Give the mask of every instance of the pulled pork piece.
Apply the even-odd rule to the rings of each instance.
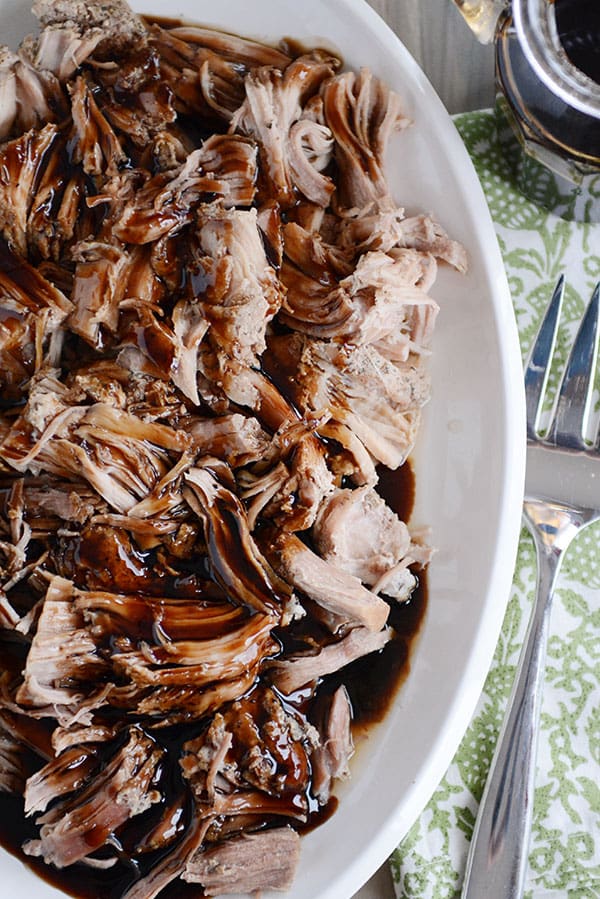
[[[227,729],[225,719],[221,713],[217,713],[213,718],[204,734],[196,740],[185,743],[183,747],[183,753],[180,764],[184,776],[199,799],[204,797],[205,801],[214,802],[217,777],[222,774],[233,739],[233,733]],[[231,769],[231,761],[227,764]]]
[[[30,35],[21,43],[20,54],[28,59],[34,68],[43,73],[50,72],[62,83],[69,79],[94,51],[105,35],[100,28],[86,29],[79,24],[72,22],[65,22],[60,24],[50,24],[43,28],[39,36]]]
[[[68,327],[89,342],[91,346],[101,349],[103,341],[102,327],[115,334],[119,320],[119,306],[124,297],[127,285],[126,272],[130,265],[130,256],[124,251],[113,245],[90,241],[78,244],[73,251],[73,258],[77,262],[71,297],[75,308],[68,320]]]
[[[274,431],[298,418],[292,406],[268,377],[260,371],[237,360],[231,359],[221,352],[217,354],[205,350],[199,357],[199,367],[206,379],[203,395],[203,399],[217,414],[227,411],[231,408],[229,402],[223,407],[223,394],[233,405],[245,407],[253,411],[263,426]],[[213,394],[215,383],[222,392]]]
[[[238,679],[253,672],[256,674],[261,660],[276,653],[277,645],[271,636],[274,621],[268,616],[254,615],[235,630],[215,638],[171,640],[161,638],[159,645],[144,643],[139,650],[116,651],[112,654],[111,663],[118,673],[126,676],[139,686],[168,687],[185,687],[193,683],[195,690],[200,690],[208,685]]]
[[[7,47],[0,45],[0,140],[5,140],[11,132],[20,106],[17,101],[17,81],[15,67],[18,61],[18,56]]]
[[[7,46],[0,46],[0,140],[5,140],[11,131],[18,112],[16,75],[14,69],[19,58]]]
[[[86,35],[101,33],[102,37],[95,48],[97,57],[112,58],[143,43],[147,37],[146,27],[141,18],[136,15],[124,0],[34,0],[31,10],[45,28],[49,26],[76,27],[81,28]]]
[[[246,78],[246,100],[233,116],[231,129],[256,137],[259,144],[264,175],[268,182],[268,195],[284,207],[294,205],[296,198],[294,189],[300,190],[307,198],[324,206],[328,203],[334,187],[330,179],[320,173],[326,167],[331,149],[331,137],[327,128],[309,120],[302,125],[298,124],[292,136],[291,129],[302,118],[302,106],[316,93],[323,82],[330,78],[339,66],[339,60],[316,50],[291,62],[284,72],[274,67],[263,67],[252,71]]]
[[[85,230],[88,213],[84,205],[86,187],[84,174],[70,164],[68,143],[65,133],[60,133],[54,141],[50,153],[45,157],[35,187],[34,198],[27,217],[26,240],[30,257],[58,262],[81,231]],[[71,293],[70,274],[61,269],[48,266],[45,271],[52,271],[54,283],[66,293]],[[63,284],[65,274],[69,279],[69,285]]]
[[[139,880],[123,894],[122,899],[154,899],[170,883],[180,877],[185,868],[187,860],[198,848],[202,843],[212,822],[210,818],[202,821],[194,816],[183,839],[176,844],[175,848],[165,854],[161,858],[148,874]]]
[[[195,419],[188,428],[193,440],[193,444],[200,454],[215,456],[226,461],[232,467],[240,466],[263,459],[271,443],[271,439],[256,419],[236,413],[208,419]]]
[[[347,477],[357,486],[373,486],[378,482],[378,477],[372,457],[358,438],[349,427],[338,422],[329,421],[320,426],[319,430],[320,436],[335,442],[334,446],[339,446],[338,451],[332,451],[330,458],[331,470],[341,481],[343,477]]]
[[[323,208],[327,206],[335,189],[335,185],[329,176],[323,173],[331,162],[334,143],[329,129],[322,123],[303,116],[291,128],[289,134],[289,166],[293,181],[296,186],[308,200]]]
[[[141,689],[136,685],[111,690],[110,702],[116,708],[133,711],[137,714],[154,719],[161,728],[200,719],[215,712],[226,703],[236,700],[254,686],[256,681],[256,670],[251,668],[238,678],[230,681],[222,681],[198,691],[193,684],[181,687],[175,686],[157,686],[149,691]]]
[[[319,738],[316,730],[301,716],[284,706],[280,697],[269,687],[260,684],[242,698],[228,706],[223,706],[200,736],[184,744],[180,763],[183,775],[193,792],[196,815],[201,819],[211,819],[210,840],[222,842],[232,834],[251,830],[273,820],[281,821],[282,817],[301,822],[307,821],[308,803],[306,793],[310,780],[309,754]]]
[[[278,204],[273,201],[269,201],[261,206],[258,210],[257,219],[257,223],[265,242],[265,248],[267,257],[273,266],[278,270],[281,268],[283,257],[283,246],[282,223],[281,212]]]
[[[194,468],[186,474],[184,495],[187,501],[202,520],[214,577],[234,603],[244,605],[264,614],[275,616],[279,614],[277,603],[285,601],[290,591],[273,573],[270,566],[260,553],[250,533],[245,511],[241,503],[233,493],[222,485],[207,468]]]
[[[28,258],[27,238],[27,223],[35,193],[34,186],[40,177],[45,155],[55,140],[58,132],[56,126],[49,124],[39,131],[31,130],[17,139],[0,146],[0,231],[10,248],[21,257]]]
[[[399,467],[406,459],[413,446],[420,418],[420,410],[429,397],[429,378],[417,361],[395,366],[373,346],[342,345],[307,339],[296,335],[288,338],[273,338],[269,344],[270,351],[276,359],[281,357],[288,364],[291,357],[297,359],[297,370],[291,389],[294,400],[303,412],[329,408],[333,419],[349,427],[375,459],[392,469]]]
[[[292,328],[325,338],[343,336],[345,328],[352,315],[352,302],[350,297],[338,287],[339,280],[352,272],[351,255],[348,251],[326,243],[318,233],[309,231],[295,222],[288,222],[284,228],[284,251],[285,257],[281,272],[281,278],[287,289],[281,319]]]
[[[2,396],[0,406],[5,407],[19,403],[23,396],[25,386],[32,373],[35,349],[39,332],[36,326],[35,313],[29,313],[24,317],[7,315],[5,320],[0,326],[0,392]],[[0,427],[0,443],[5,436],[4,431],[8,431],[9,425],[8,421],[3,421]]]
[[[132,203],[126,206],[114,227],[114,234],[123,241],[131,243],[148,243],[173,234],[192,221],[195,207],[201,202],[218,196],[222,197],[224,206],[250,205],[254,197],[256,176],[256,148],[252,143],[237,135],[225,136],[214,135],[206,141],[201,148],[192,152],[178,169],[156,175],[136,194]]]
[[[323,607],[348,621],[358,622],[370,631],[379,632],[386,622],[389,614],[389,607],[386,602],[362,586],[360,580],[346,571],[323,559],[311,550],[296,536],[290,533],[283,533],[276,537],[269,548],[269,559],[283,578]]]
[[[372,251],[380,251],[386,254],[401,241],[403,231],[404,209],[396,207],[397,206],[387,198],[373,202],[366,208],[356,208],[344,211],[344,215],[339,221],[337,229],[337,244],[341,247],[354,253]],[[421,264],[428,264],[427,256]],[[435,281],[435,265],[432,277]]]
[[[466,251],[460,243],[449,238],[442,226],[430,216],[420,215],[405,219],[402,225],[402,233],[397,245],[405,247],[412,247],[423,253],[429,253],[451,265],[460,272],[466,272],[468,265]]]
[[[185,433],[154,422],[146,422],[136,416],[101,402],[88,406],[71,406],[69,393],[61,382],[46,374],[31,386],[26,408],[0,446],[0,454],[14,469],[36,473],[42,467],[62,478],[83,477],[117,512],[129,512],[163,480],[168,484],[171,465],[169,451],[186,451],[191,439]]]
[[[150,43],[124,57],[118,66],[92,63],[97,90],[97,99],[104,115],[134,156],[139,156],[143,168],[152,171],[164,171],[182,162],[185,155],[184,142],[185,138],[178,125],[173,93],[162,79],[159,57]]]
[[[97,691],[97,683],[105,678],[109,670],[106,663],[98,654],[96,644],[84,626],[83,617],[74,604],[73,585],[61,577],[54,577],[48,587],[40,616],[27,659],[23,683],[17,693],[18,702],[24,707],[68,706]]]
[[[188,860],[182,879],[187,882],[202,884],[206,896],[217,896],[227,893],[246,893],[261,889],[284,891],[290,888],[300,856],[300,837],[291,827],[284,827],[232,838],[209,848],[197,850]]]
[[[54,516],[62,521],[83,525],[90,519],[95,512],[104,507],[104,504],[97,494],[82,482],[57,480],[53,482],[36,484],[29,481],[25,488],[25,503],[28,515],[33,518],[38,530],[40,525],[34,519],[47,516]]]
[[[53,72],[43,67],[39,68],[28,59],[25,47],[18,55],[5,46],[0,45],[0,141],[7,139],[12,135],[19,136],[25,131],[60,119],[65,106],[64,98],[59,83]]]
[[[153,740],[137,727],[130,727],[128,741],[117,749],[92,782],[80,792],[53,805],[51,809],[37,819],[40,829],[40,840],[29,840],[24,847],[25,854],[43,857],[45,862],[62,868],[84,859],[105,844],[113,832],[132,817],[141,814],[161,798],[160,793],[151,787],[164,753]]]
[[[202,161],[206,171],[214,174],[215,178],[225,182],[229,188],[223,199],[224,206],[250,206],[254,200],[258,175],[257,158],[257,149],[254,142],[241,136],[233,135],[213,135],[204,141],[202,148]]]
[[[142,305],[135,308],[137,322],[124,339],[118,358],[119,367],[139,375],[146,375],[155,380],[171,381],[180,391],[194,403],[199,404],[198,381],[199,376],[201,345],[209,326],[200,304],[195,301],[181,300],[174,306],[170,324],[163,321],[150,309]],[[121,312],[130,304],[121,303]],[[206,401],[205,395],[201,398]]]
[[[266,500],[264,514],[268,517],[272,517],[284,531],[305,531],[313,525],[319,508],[324,498],[328,496],[334,488],[334,477],[327,466],[327,454],[322,442],[316,439],[312,433],[305,433],[305,422],[295,423],[281,428],[275,437],[275,441],[284,447],[292,445],[291,457],[288,463],[289,474],[282,482],[274,494]],[[300,439],[290,436],[295,431],[300,432]],[[317,420],[315,427],[320,424]]]
[[[238,478],[241,491],[241,498],[248,502],[248,519],[250,527],[254,529],[259,516],[275,495],[282,494],[282,489],[289,477],[289,472],[284,462],[279,462],[275,467],[264,472],[253,474],[248,470],[239,472]]]
[[[34,267],[18,256],[5,241],[0,239],[0,303],[6,312],[13,310],[19,318],[30,311],[42,316],[44,311],[48,310],[51,316],[50,325],[55,327],[62,322],[73,307],[72,302]]]
[[[353,254],[346,249],[327,243],[318,232],[309,230],[296,222],[287,222],[283,228],[284,240],[284,250],[287,258],[308,277],[318,281],[325,287],[331,287],[336,285],[339,277],[349,275],[352,271],[351,258]]]
[[[130,533],[127,524],[128,516],[122,515],[114,522],[101,520],[104,516],[97,516],[82,530],[61,535],[54,548],[53,563],[62,576],[72,579],[78,588],[115,593],[129,594],[138,591],[149,597],[170,595],[176,598],[188,598],[200,595],[209,599],[223,600],[221,589],[205,579],[206,575],[203,564],[198,571],[187,572],[186,576],[179,579],[172,566],[184,564],[164,548],[162,553],[156,551],[150,555],[142,550],[136,539],[136,531]],[[169,541],[175,550],[179,532],[170,531],[161,540]],[[192,523],[191,555],[196,547],[195,538],[197,528]],[[156,550],[157,543],[155,538],[150,545]],[[188,529],[182,525],[184,532]]]
[[[73,148],[73,158],[75,162],[81,162],[85,174],[107,177],[118,172],[118,167],[126,161],[127,157],[117,137],[99,108],[93,94],[84,78],[79,76],[70,90],[74,131]]]
[[[271,688],[260,685],[247,696],[231,704],[215,716],[206,732],[197,739],[183,744],[184,754],[180,763],[184,776],[191,785],[202,815],[208,811],[214,814],[241,814],[244,804],[249,811],[253,805],[270,801],[257,795],[253,801],[249,795],[239,808],[236,804],[237,798],[232,792],[232,787],[261,792],[276,798],[293,797],[308,786],[310,768],[307,752],[319,738],[311,725],[303,724],[284,708],[281,700]],[[307,810],[306,802],[296,800],[290,804],[289,812],[291,816],[305,819]],[[285,814],[283,804],[279,809]]]
[[[186,396],[197,405],[201,404],[197,385],[198,353],[199,347],[209,327],[209,323],[204,316],[198,304],[181,299],[176,305],[172,314],[174,338],[174,349],[173,360],[171,364],[171,377],[174,383],[182,392]]]
[[[196,25],[183,25],[170,29],[171,36],[182,41],[186,41],[195,46],[208,49],[218,54],[226,59],[231,60],[248,70],[261,66],[272,66],[282,69],[287,67],[291,61],[291,57],[281,50],[240,36],[209,28]]]
[[[79,753],[85,744],[93,744],[108,743],[115,739],[122,729],[123,725],[119,723],[115,725],[101,724],[81,724],[75,723],[68,726],[57,726],[52,734],[52,748],[56,757],[71,748],[75,748]]]
[[[151,28],[153,45],[158,49],[161,59],[161,77],[173,92],[178,110],[187,115],[203,114],[204,118],[229,121],[234,113],[243,103],[245,95],[245,79],[249,72],[259,67],[272,66],[279,69],[286,68],[292,60],[289,56],[274,48],[211,29],[194,26],[183,26],[166,30],[155,25]]]
[[[83,786],[98,770],[101,763],[95,749],[87,747],[73,747],[68,749],[47,764],[28,779],[25,790],[25,813],[30,814],[44,811],[50,802]]]
[[[353,490],[339,489],[322,503],[313,531],[314,544],[322,558],[333,563],[338,567],[375,589],[385,579],[386,594],[400,600],[408,599],[415,585],[415,579],[408,569],[408,565],[415,561],[411,554],[411,541],[408,528],[372,488],[364,487]],[[390,575],[395,569],[395,577]]]
[[[13,629],[18,623],[20,619],[20,615],[12,606],[4,590],[0,588],[0,628]],[[7,565],[4,563],[0,565],[0,570],[2,577],[9,573]],[[0,542],[0,555],[9,555],[6,551],[5,547]]]
[[[339,181],[336,192],[336,200],[341,209],[366,208],[373,202],[388,196],[388,189],[384,169],[385,153],[388,141],[394,130],[408,126],[409,122],[401,113],[400,98],[367,69],[361,69],[360,74],[349,72],[343,73],[325,82],[322,89],[323,107],[325,120],[335,139],[335,158],[339,168]]]
[[[175,35],[176,29],[164,29],[153,23],[151,27],[151,46],[158,56],[160,80],[170,92],[176,112],[181,115],[200,116],[204,119],[229,120],[233,112],[243,102],[245,66],[237,62],[229,61],[210,49],[200,47]]]
[[[313,792],[321,804],[325,804],[330,798],[332,783],[335,779],[346,779],[350,776],[349,762],[354,752],[354,747],[351,730],[352,710],[351,702],[346,687],[342,684],[333,694],[318,699],[315,717],[316,725],[320,735],[319,745],[312,751],[311,764],[313,772]]]
[[[358,345],[372,344],[387,358],[396,363],[406,363],[412,353],[419,354],[428,353],[439,306],[416,283],[414,268],[407,256],[410,251],[405,251],[404,255],[394,258],[380,252],[370,252],[363,255],[353,273],[339,282],[340,302],[353,311],[333,335],[330,328],[328,336],[337,336]],[[416,279],[421,276],[421,266],[417,263]],[[320,336],[317,329],[315,336]]]
[[[362,627],[353,629],[339,641],[325,646],[315,653],[299,653],[288,656],[285,660],[272,662],[269,669],[273,685],[284,694],[290,695],[304,686],[317,681],[324,676],[338,671],[350,663],[371,653],[381,650],[389,641],[392,635],[389,628],[374,632]]]
[[[2,594],[2,614],[9,626],[16,626],[18,616],[10,604],[4,591],[9,591],[21,578],[27,574],[27,550],[32,534],[31,528],[24,518],[24,479],[15,479],[12,483],[6,499],[6,528],[8,540],[0,540],[0,557],[5,557],[0,567],[0,577],[7,579],[3,585]],[[0,529],[4,531],[3,523],[0,518]]]
[[[340,221],[337,233],[337,243],[343,250],[363,253],[377,251],[388,254],[395,260],[401,261],[405,269],[404,280],[427,291],[435,281],[437,273],[436,259],[445,262],[460,272],[466,272],[468,265],[467,255],[463,246],[456,241],[450,239],[441,225],[429,215],[405,217],[403,209],[399,208],[387,197],[363,209],[348,210]]]
[[[280,285],[273,269],[268,263],[258,227],[256,210],[227,210],[213,204],[199,214],[198,243],[203,255],[198,261],[205,271],[205,287],[201,308],[210,325],[213,343],[226,349],[227,355],[248,365],[255,364],[257,356],[264,351],[266,326],[280,308],[282,298]]]
[[[282,278],[288,289],[281,318],[294,329],[321,338],[333,338],[357,344],[374,344],[392,361],[406,362],[410,353],[428,352],[438,307],[421,286],[427,267],[427,258],[413,250],[394,249],[388,254],[378,251],[367,252],[361,255],[354,270],[350,268],[347,256],[336,247],[327,247],[316,235],[311,235],[295,224],[287,224],[286,231],[285,255],[296,264],[284,263]]]
[[[202,593],[202,598],[176,598],[160,596],[143,596],[111,593],[106,591],[80,590],[75,591],[75,604],[95,638],[107,643],[118,633],[121,645],[138,640],[148,645],[153,641],[157,647],[163,647],[174,641],[209,641],[215,638],[215,634],[225,637],[257,618],[255,625],[259,630],[265,619],[259,615],[249,616],[245,609],[233,606],[220,595],[217,587],[210,594],[210,582]]]

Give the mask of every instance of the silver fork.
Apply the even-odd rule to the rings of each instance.
[[[528,448],[523,516],[535,542],[538,567],[536,595],[510,699],[479,810],[468,859],[461,899],[520,899],[523,892],[533,808],[535,764],[545,660],[552,597],[564,553],[577,533],[588,524],[600,518],[600,458],[597,435],[593,445],[585,440],[598,348],[600,284],[596,286],[570,353],[547,434],[540,438],[538,424],[553,353],[564,291],[564,277],[560,278],[542,322],[525,370]]]

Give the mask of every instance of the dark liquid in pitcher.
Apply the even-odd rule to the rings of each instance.
[[[555,14],[558,33],[562,44],[571,62],[582,72],[600,84],[600,0],[555,0]]]
[[[521,123],[522,130],[532,135],[539,144],[550,148],[561,156],[576,160],[580,163],[598,166],[600,159],[600,122],[563,101],[546,86],[532,69],[520,45],[511,17],[508,13],[501,21],[497,32],[496,51],[496,74],[498,87],[516,120]],[[555,0],[558,24],[558,12],[562,6],[562,23],[570,22],[573,27],[561,34],[561,40],[568,40],[579,65],[590,64],[595,58],[594,77],[600,84],[600,56],[598,31],[595,25],[600,14],[600,0]],[[588,42],[595,52],[582,49],[586,41],[576,41],[568,36],[575,33],[590,35],[595,27],[597,40]],[[592,7],[597,6],[597,11],[591,16]]]

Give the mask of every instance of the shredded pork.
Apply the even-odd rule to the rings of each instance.
[[[198,26],[165,27],[142,20],[121,0],[35,0],[41,30],[14,51],[0,47],[0,791],[21,797],[32,834],[22,851],[60,869],[83,863],[100,873],[124,871],[122,899],[148,899],[178,880],[201,885],[204,895],[289,888],[301,853],[298,832],[349,773],[354,710],[351,666],[398,652],[392,611],[409,600],[431,551],[387,503],[379,484],[381,468],[399,469],[410,455],[429,390],[427,367],[438,306],[428,293],[442,264],[465,270],[465,252],[430,215],[406,216],[387,188],[385,157],[391,135],[409,125],[399,98],[370,71],[342,72],[341,60],[319,49],[295,53]]]

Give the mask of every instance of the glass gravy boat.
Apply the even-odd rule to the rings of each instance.
[[[510,124],[504,135],[505,141],[516,138],[515,172],[520,189],[538,202],[551,206],[555,212],[565,218],[600,222],[600,0],[453,0],[481,41],[495,40],[497,107],[501,124]]]

